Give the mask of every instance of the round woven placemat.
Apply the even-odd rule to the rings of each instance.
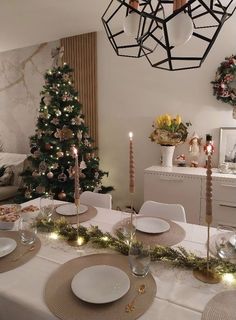
[[[201,320],[236,320],[236,303],[235,305],[236,298],[236,290],[232,290],[228,291],[225,291],[216,295],[209,301],[204,310],[202,316]]]
[[[210,237],[210,252],[215,256],[219,256],[217,255],[216,244],[215,246],[216,239],[219,235],[216,234]],[[234,247],[229,243],[227,245],[230,252],[231,258],[228,260],[232,263],[235,263],[236,265],[236,251]],[[225,232],[227,233],[222,233],[221,236],[224,236],[227,242],[228,241],[231,235],[229,232]]]
[[[180,226],[174,222],[173,221],[161,218],[163,220],[164,220],[169,223],[170,227],[171,228],[167,231],[162,233],[154,234],[141,232],[137,230],[136,231],[135,235],[137,240],[151,245],[155,245],[172,246],[177,244],[181,242],[185,237],[185,230]],[[123,224],[124,224],[124,221],[119,221],[118,223],[114,225],[113,229],[114,233],[117,230],[121,229]],[[138,220],[141,217],[137,217]],[[128,222],[128,219],[124,219],[127,220]]]
[[[79,215],[79,221],[80,223],[85,222],[92,219],[93,218],[97,215],[97,209],[91,206],[87,205],[86,205],[88,208],[89,209],[85,212]],[[58,214],[55,209],[53,214],[52,217],[54,219],[58,219],[62,218],[62,217],[66,219],[68,223],[72,224],[76,224],[77,222],[77,215],[70,216]],[[58,205],[57,207],[59,207]]]
[[[97,254],[93,255],[85,256],[71,260],[60,267],[49,279],[46,285],[45,292],[45,302],[53,314],[63,320],[120,320],[134,320],[141,316],[151,305],[156,293],[156,284],[154,279],[150,273],[145,277],[136,277],[131,274],[128,264],[128,257],[115,254]],[[95,265],[108,265],[117,267],[126,272],[130,280],[130,289],[122,298],[114,302],[100,305],[88,303],[84,302],[75,296],[71,289],[71,281],[76,274],[83,269]],[[127,304],[132,302],[135,296],[134,311],[127,313],[125,309]],[[145,294],[138,295],[138,288],[144,284],[146,288]],[[95,286],[93,290],[97,290]]]
[[[12,270],[24,264],[30,260],[36,255],[39,250],[41,246],[41,242],[39,238],[37,237],[36,236],[36,241],[31,245],[25,245],[21,243],[20,235],[18,231],[0,231],[0,237],[5,237],[13,239],[16,241],[17,245],[16,249],[11,253],[8,255],[1,258],[0,259],[0,273]]]

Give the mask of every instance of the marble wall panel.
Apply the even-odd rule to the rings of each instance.
[[[34,132],[39,108],[40,96],[40,92],[44,83],[43,76],[45,72],[52,65],[51,53],[51,49],[59,45],[59,42],[56,41],[25,48],[18,49],[0,53],[0,142],[2,142],[5,152],[25,153],[29,153],[29,138]]]

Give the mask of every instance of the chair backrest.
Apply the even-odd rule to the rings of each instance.
[[[89,191],[85,191],[81,194],[80,199],[81,203],[84,204],[92,205],[92,206],[110,209],[112,208],[112,198],[111,194],[107,194],[97,193]]]
[[[153,201],[145,201],[139,211],[140,214],[142,214],[159,217],[182,222],[186,222],[186,217],[185,210],[183,206],[179,204],[166,204]]]

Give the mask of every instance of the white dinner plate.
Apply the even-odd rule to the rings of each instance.
[[[2,237],[0,239],[0,257],[3,257],[9,254],[14,251],[17,245],[16,241],[14,239]]]
[[[234,246],[236,249],[236,235],[232,235],[229,239],[229,241],[233,247]]]
[[[138,217],[137,220],[137,224],[136,228],[139,232],[140,231],[148,233],[162,233],[167,231],[171,228],[170,227],[169,223],[164,220],[158,218],[152,217]]]
[[[71,204],[73,203],[69,204],[62,205],[56,208],[56,212],[61,215],[68,216],[72,216],[77,214],[77,210],[75,204]],[[79,209],[79,214],[85,213],[88,209],[88,207],[80,204]]]
[[[130,287],[130,282],[129,278],[125,272],[115,267],[107,265],[97,265],[95,266],[89,267],[82,270],[77,274],[73,278],[71,285],[72,290],[75,295],[82,300],[91,303],[100,304],[112,302],[117,300],[123,296],[127,293]]]

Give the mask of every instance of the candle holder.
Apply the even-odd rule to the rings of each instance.
[[[207,167],[206,188],[206,212],[207,234],[207,262],[206,269],[200,270],[194,270],[192,274],[196,277],[195,278],[205,283],[211,284],[215,284],[220,282],[221,279],[219,275],[212,270],[210,269],[210,265],[209,261],[210,257],[210,228],[212,221],[212,164],[211,160],[212,152],[207,152]]]

